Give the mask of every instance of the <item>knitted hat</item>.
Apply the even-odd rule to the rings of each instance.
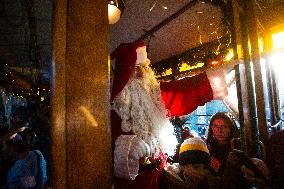
[[[145,46],[145,44],[141,41],[134,41],[136,42],[124,43],[120,44],[110,55],[111,59],[116,59],[115,69],[114,72],[112,92],[111,96],[111,100],[113,100],[122,90],[129,80],[134,70],[137,57],[136,49],[139,47]]]
[[[200,138],[198,137],[193,137],[195,138],[191,138],[184,140],[185,141],[181,144],[179,152],[179,161],[180,165],[195,164],[204,164],[208,165],[210,161],[210,156],[209,151],[207,147],[205,142]]]

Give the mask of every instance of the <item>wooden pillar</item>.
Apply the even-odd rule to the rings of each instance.
[[[248,129],[244,127],[249,127],[250,129],[249,112],[249,108],[247,98],[248,100],[248,94],[246,88],[246,78],[244,72],[244,66],[241,64],[234,66],[235,71],[236,85],[237,89],[238,103],[239,116],[240,130],[241,146],[242,150],[247,151],[247,141],[248,143],[245,133],[246,129]],[[242,39],[242,33],[240,19],[240,15],[243,11],[242,7],[237,0],[233,0],[231,1],[233,12],[234,23],[236,47],[234,49],[234,54],[236,55],[236,59],[241,59],[243,58]]]
[[[258,125],[260,141],[262,141],[265,145],[266,147],[268,140],[268,133],[266,119],[265,105],[264,96],[263,83],[261,70],[260,59],[260,55],[258,41],[259,37],[257,25],[258,22],[256,14],[256,1],[254,0],[248,0],[247,3],[247,7],[246,12],[248,20],[249,27],[248,28],[250,41],[251,43],[251,59],[253,63],[255,85],[256,101],[257,109]]]
[[[241,78],[242,88],[242,98],[244,118],[244,122],[245,126],[244,129],[246,149],[249,156],[254,157],[255,157],[257,151],[256,146],[256,141],[258,141],[257,128],[258,124],[257,120],[257,116],[255,98],[255,91],[253,83],[250,60],[249,47],[248,40],[249,42],[248,35],[248,27],[247,16],[245,13],[241,13],[240,16],[241,23],[242,45],[242,51],[244,61],[244,65],[241,72]]]
[[[108,34],[107,1],[58,0],[54,2],[53,31],[53,38],[52,87],[52,94],[51,98],[52,106],[52,151],[53,167],[52,188],[68,189],[89,188],[111,188],[112,182],[112,168],[110,132],[110,119],[108,57],[108,45],[109,41]]]

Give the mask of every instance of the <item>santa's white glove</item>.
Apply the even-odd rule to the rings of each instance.
[[[146,143],[141,139],[137,137],[135,137],[132,141],[132,143],[130,147],[129,156],[129,158],[136,159],[134,160],[139,160],[141,158],[145,156],[150,156],[150,148],[148,144]]]
[[[225,98],[228,94],[227,83],[226,85],[225,75],[223,71],[219,69],[217,70],[208,70],[206,71],[207,77],[210,83],[212,89],[213,95],[213,99],[216,100],[221,100]]]

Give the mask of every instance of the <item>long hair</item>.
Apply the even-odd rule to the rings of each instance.
[[[208,129],[207,139],[207,143],[209,146],[209,147],[217,143],[217,141],[215,137],[213,135],[212,125],[213,123],[216,119],[220,119],[224,120],[225,124],[227,124],[230,128],[230,133],[229,142],[234,138],[238,138],[238,129],[236,124],[232,117],[228,113],[224,112],[218,112],[211,117],[210,122]]]

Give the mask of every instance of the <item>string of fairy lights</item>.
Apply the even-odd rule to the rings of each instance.
[[[22,80],[16,77],[11,70],[11,68],[7,65],[9,64],[5,64],[4,70],[0,70],[4,73],[2,78],[1,79],[1,83],[5,85],[4,86],[2,90],[1,89],[2,94],[15,96],[20,99],[24,100],[28,98],[33,97],[37,98],[41,101],[42,101],[50,95],[50,90],[48,86],[43,86],[45,85],[38,86],[32,85],[32,81],[24,80]],[[29,86],[22,85],[17,83],[21,83],[22,82],[30,84]],[[32,72],[30,72],[30,77],[28,78],[32,78]]]
[[[211,67],[218,66],[222,64],[226,63],[226,57],[231,51],[234,45],[232,33],[232,25],[230,21],[232,16],[230,8],[232,7],[226,5],[223,1],[211,0],[205,1],[199,1],[202,3],[210,3],[219,7],[222,9],[224,16],[222,21],[222,25],[225,26],[226,32],[224,32],[223,36],[217,32],[218,28],[217,27],[216,31],[211,32],[211,35],[216,35],[216,40],[206,43],[202,42],[202,36],[200,30],[200,25],[197,25],[197,30],[199,34],[199,46],[191,49],[178,55],[174,56],[151,65],[158,80],[168,80],[179,79],[187,76],[195,72],[202,71]],[[12,94],[21,97],[25,98],[29,96],[45,96],[49,94],[50,90],[46,87],[39,86],[41,87],[33,87],[29,89],[13,89]],[[159,5],[165,10],[169,9],[159,0],[155,0],[149,10],[150,12]],[[12,73],[6,64],[6,69],[5,76],[4,80],[12,79],[11,83],[13,84],[15,81]],[[201,11],[197,11],[196,14],[205,14]],[[210,27],[213,23],[209,23]]]
[[[154,63],[150,65],[155,73],[157,80],[172,80],[181,79],[185,77],[193,75],[195,73],[201,72],[209,68],[219,66],[227,62],[234,57],[233,50],[235,46],[234,37],[234,33],[232,13],[232,7],[223,1],[211,0],[205,0],[199,2],[203,4],[206,3],[210,3],[213,5],[221,8],[223,15],[220,26],[215,27],[215,30],[209,33],[217,39],[210,42],[204,43],[202,39],[201,26],[197,24],[196,25],[197,32],[199,36],[198,39],[199,46],[188,50],[182,53],[158,62]],[[152,11],[154,7],[157,7],[157,5],[161,5],[161,7],[166,7],[159,0],[155,0],[149,11]],[[201,10],[197,10],[195,14],[206,14]],[[213,25],[213,23],[209,23],[209,27]],[[220,27],[222,27],[223,31],[219,31]],[[212,19],[216,18],[213,14]]]
[[[193,72],[201,71],[207,69],[211,67],[219,66],[227,62],[229,58],[225,58],[231,53],[232,44],[231,41],[231,37],[232,36],[228,35],[216,40],[208,43],[204,43],[203,45],[191,49],[181,54],[174,56],[170,58],[151,65],[151,66],[155,73],[158,79],[166,80],[169,79],[178,79],[182,77],[186,74]]]

